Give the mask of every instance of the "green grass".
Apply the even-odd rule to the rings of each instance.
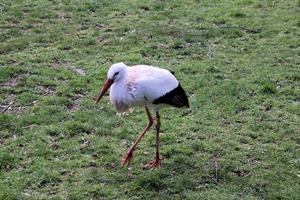
[[[35,1],[0,1],[0,105],[2,110],[12,102],[10,109],[0,115],[0,199],[208,199],[300,199],[300,118],[300,50],[300,2],[291,0],[281,1],[238,0],[218,1],[213,0],[191,1],[99,1],[39,0]],[[191,111],[169,108],[162,111],[161,155],[164,159],[160,169],[147,171],[142,170],[142,166],[155,156],[155,136],[153,128],[145,137],[136,150],[132,170],[120,167],[120,160],[128,147],[145,125],[146,119],[143,109],[137,109],[127,117],[119,118],[106,98],[96,105],[92,98],[96,95],[110,65],[122,61],[129,65],[144,63],[173,70],[190,97]]]

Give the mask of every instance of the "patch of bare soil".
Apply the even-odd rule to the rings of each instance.
[[[77,74],[82,76],[86,75],[86,73],[83,69],[79,68],[77,68],[74,66],[70,66],[73,71]]]
[[[41,94],[45,96],[52,96],[54,93],[54,88],[51,86],[37,86],[36,85],[35,90],[38,94]]]
[[[0,113],[5,113],[9,114],[20,115],[25,111],[26,107],[24,106],[17,106],[15,105],[15,101],[16,95],[14,94],[9,94],[11,95],[7,95],[6,99],[2,102],[0,104]]]
[[[69,112],[73,112],[79,109],[80,105],[80,102],[81,100],[84,96],[84,94],[80,93],[75,94],[72,98],[73,101],[72,104],[68,105],[67,108]]]
[[[5,88],[6,87],[11,88],[13,87],[16,87],[17,86],[19,81],[22,77],[19,75],[15,77],[8,80],[3,84]]]

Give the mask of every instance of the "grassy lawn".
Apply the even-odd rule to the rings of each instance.
[[[249,0],[149,1],[43,0],[11,1],[0,0],[0,9],[0,123],[0,199],[198,199],[300,199],[300,20],[300,1],[292,0]],[[111,64],[122,61],[128,65],[141,64],[150,64],[173,70],[188,94],[192,110],[183,110],[168,108],[162,110],[161,151],[163,159],[160,169],[144,171],[141,166],[155,157],[155,130],[151,130],[136,149],[134,161],[129,169],[120,167],[120,161],[128,148],[146,124],[145,110],[137,108],[133,113],[119,118],[106,97],[96,106],[92,98],[97,94]]]

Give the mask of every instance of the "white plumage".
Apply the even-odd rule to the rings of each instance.
[[[153,119],[148,109],[149,108],[153,109],[156,113],[156,131],[157,135],[156,140],[156,158],[145,166],[148,168],[156,167],[160,167],[159,146],[160,116],[159,110],[162,106],[167,105],[178,107],[189,107],[188,99],[184,91],[175,77],[172,73],[165,69],[146,65],[138,65],[130,67],[125,65],[124,63],[116,63],[109,68],[107,75],[107,79],[97,98],[96,102],[98,102],[110,87],[110,101],[116,108],[118,112],[122,113],[128,111],[129,108],[136,106],[141,106],[145,107],[148,119],[148,123],[144,130],[128,151],[121,163],[123,167],[127,163],[129,163],[133,156],[133,151],[138,143],[153,123]]]
[[[116,107],[118,112],[126,112],[130,107],[137,106],[148,106],[156,111],[163,105],[154,105],[152,102],[156,99],[164,95],[168,92],[176,88],[179,84],[177,80],[174,75],[167,70],[156,67],[144,65],[138,65],[130,67],[127,66],[123,63],[118,63],[113,65],[112,65],[108,72],[107,78],[111,79],[115,78],[115,81],[112,85],[110,89],[110,100],[115,107]],[[116,72],[118,74],[115,76]]]

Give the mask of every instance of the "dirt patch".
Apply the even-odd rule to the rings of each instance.
[[[246,169],[247,170],[240,169],[236,169],[229,173],[231,176],[246,177],[251,175],[251,172],[250,171]]]
[[[0,145],[1,145],[5,144],[5,139],[0,138]]]
[[[84,94],[80,93],[75,94],[72,98],[72,100],[76,100],[80,99],[84,97]]]
[[[80,102],[81,100],[84,96],[84,94],[80,93],[78,93],[74,95],[71,99],[73,100],[72,103],[67,106],[67,108],[69,112],[73,112],[79,109],[80,105]]]
[[[36,90],[38,94],[41,94],[45,96],[51,96],[53,95],[55,90],[54,89],[52,86],[36,86],[35,88],[35,92]]]
[[[25,111],[26,107],[24,106],[19,106],[15,105],[15,101],[16,95],[12,94],[11,94],[7,96],[5,100],[1,103],[0,108],[0,113],[5,113],[9,114],[20,115]]]
[[[76,103],[68,105],[67,104],[67,108],[69,112],[73,112],[79,109],[80,105]]]
[[[19,75],[15,77],[8,80],[4,83],[4,87],[13,88],[11,87],[15,87],[19,84],[18,83],[22,77]]]
[[[11,95],[7,95],[5,100],[2,102],[1,103],[0,108],[0,112],[3,113],[9,113],[11,110],[15,101],[15,99],[16,95],[12,94]]]
[[[71,69],[77,74],[82,76],[86,75],[86,73],[83,69],[79,68],[77,68],[74,66],[70,66]]]

